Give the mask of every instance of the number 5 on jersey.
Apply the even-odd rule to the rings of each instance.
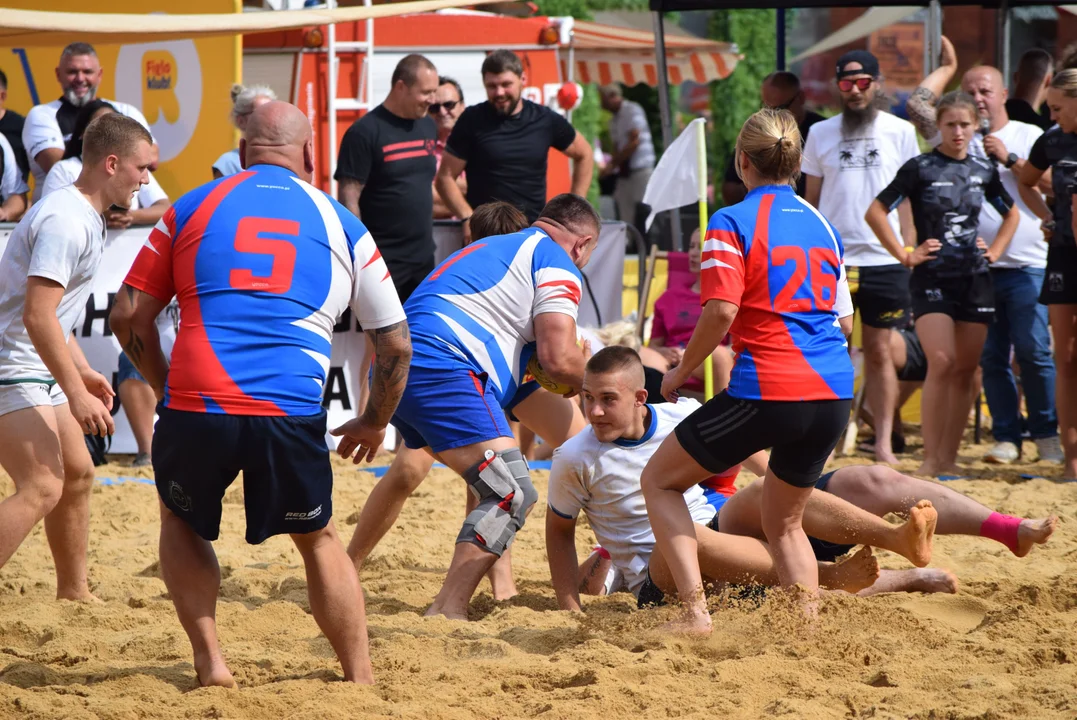
[[[792,263],[792,271],[784,286],[780,289],[773,301],[773,307],[776,312],[808,312],[814,310],[831,311],[835,305],[839,265],[836,253],[831,248],[813,247],[807,250],[797,245],[780,245],[771,250],[771,265],[774,269],[787,267]]]
[[[244,217],[239,222],[234,243],[235,250],[240,253],[272,256],[269,276],[256,276],[250,268],[234,268],[230,274],[230,285],[233,289],[284,294],[291,288],[297,252],[295,244],[289,240],[263,237],[264,234],[299,237],[299,222],[267,218]]]

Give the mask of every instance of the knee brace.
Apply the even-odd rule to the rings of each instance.
[[[479,502],[478,507],[467,516],[456,542],[470,542],[500,557],[512,543],[518,530],[524,525],[527,511],[538,500],[538,495],[530,479],[527,463],[518,449],[514,449],[498,452],[487,450],[483,461],[463,473],[470,490]]]

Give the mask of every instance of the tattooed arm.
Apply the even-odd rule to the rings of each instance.
[[[159,401],[163,398],[168,367],[168,363],[161,348],[159,335],[156,326],[156,318],[166,308],[168,303],[125,283],[117,295],[109,317],[109,324],[130,361],[153,389]]]
[[[940,66],[926,77],[913,92],[907,101],[906,110],[910,120],[925,140],[931,140],[937,133],[935,105],[957,72],[957,62],[956,53],[950,40],[943,35]]]
[[[365,332],[375,352],[369,399],[362,415],[331,431],[333,436],[342,436],[337,449],[338,454],[346,458],[354,456],[354,463],[372,459],[383,441],[386,427],[395,412],[405,388],[412,355],[412,348],[408,324],[405,320],[388,326]]]
[[[374,347],[375,353],[369,400],[361,418],[367,424],[383,427],[387,426],[398,405],[405,387],[410,366],[412,349],[408,324],[405,320],[394,324],[365,333]]]

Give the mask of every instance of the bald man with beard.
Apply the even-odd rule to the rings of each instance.
[[[287,103],[270,102],[253,111],[239,151],[245,171],[211,182],[181,197],[167,212],[138,255],[111,312],[110,323],[130,359],[155,390],[159,403],[152,458],[161,505],[160,572],[194,651],[194,665],[200,685],[233,686],[235,682],[219,647],[214,616],[221,575],[211,543],[218,538],[223,494],[242,470],[248,544],[259,544],[273,535],[290,534],[305,563],[311,613],[339,658],[347,681],[372,683],[363,599],[357,576],[332,523],[332,473],[326,441],[326,415],[321,403],[330,358],[333,327],[350,306],[376,350],[370,398],[363,414],[334,430],[342,449],[373,455],[397,406],[407,378],[412,348],[407,323],[392,280],[368,230],[344,206],[309,184],[315,163],[310,124],[301,111]],[[154,318],[176,295],[182,317],[169,368],[160,347]]]
[[[1044,133],[1039,127],[1010,119],[1006,109],[1007,91],[1002,74],[994,67],[979,65],[968,70],[962,78],[962,89],[975,99],[982,128],[969,144],[969,154],[990,159],[998,165],[1002,183],[1020,211],[1020,224],[1007,250],[990,266],[995,292],[995,319],[989,328],[981,360],[984,388],[993,422],[994,447],[985,455],[985,461],[1002,464],[1012,463],[1022,456],[1022,425],[1018,390],[1011,366],[1011,346],[1018,362],[1028,414],[1027,426],[1041,460],[1062,463],[1055,407],[1055,367],[1051,355],[1047,308],[1038,301],[1045,274],[1047,249],[1040,218],[1050,217],[1042,196],[1017,181],[1034,143]],[[936,124],[935,103],[956,74],[958,61],[952,43],[944,36],[940,67],[927,76],[915,90],[906,104],[908,114],[919,133],[934,146],[942,140]],[[994,208],[986,202],[980,215],[979,234],[990,245],[1003,222]]]

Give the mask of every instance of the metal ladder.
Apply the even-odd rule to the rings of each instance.
[[[340,111],[368,111],[375,106],[371,99],[377,97],[374,92],[371,69],[374,57],[374,18],[364,19],[366,40],[362,41],[337,41],[335,25],[330,24],[327,29],[327,54],[328,76],[327,109],[328,121],[329,171],[330,195],[337,197],[337,184],[334,178],[339,146],[337,116]],[[364,53],[356,98],[338,98],[339,59],[337,55],[341,53]],[[337,0],[327,0],[327,8],[331,10],[337,8]],[[372,7],[372,0],[364,0],[364,6],[368,8]]]

